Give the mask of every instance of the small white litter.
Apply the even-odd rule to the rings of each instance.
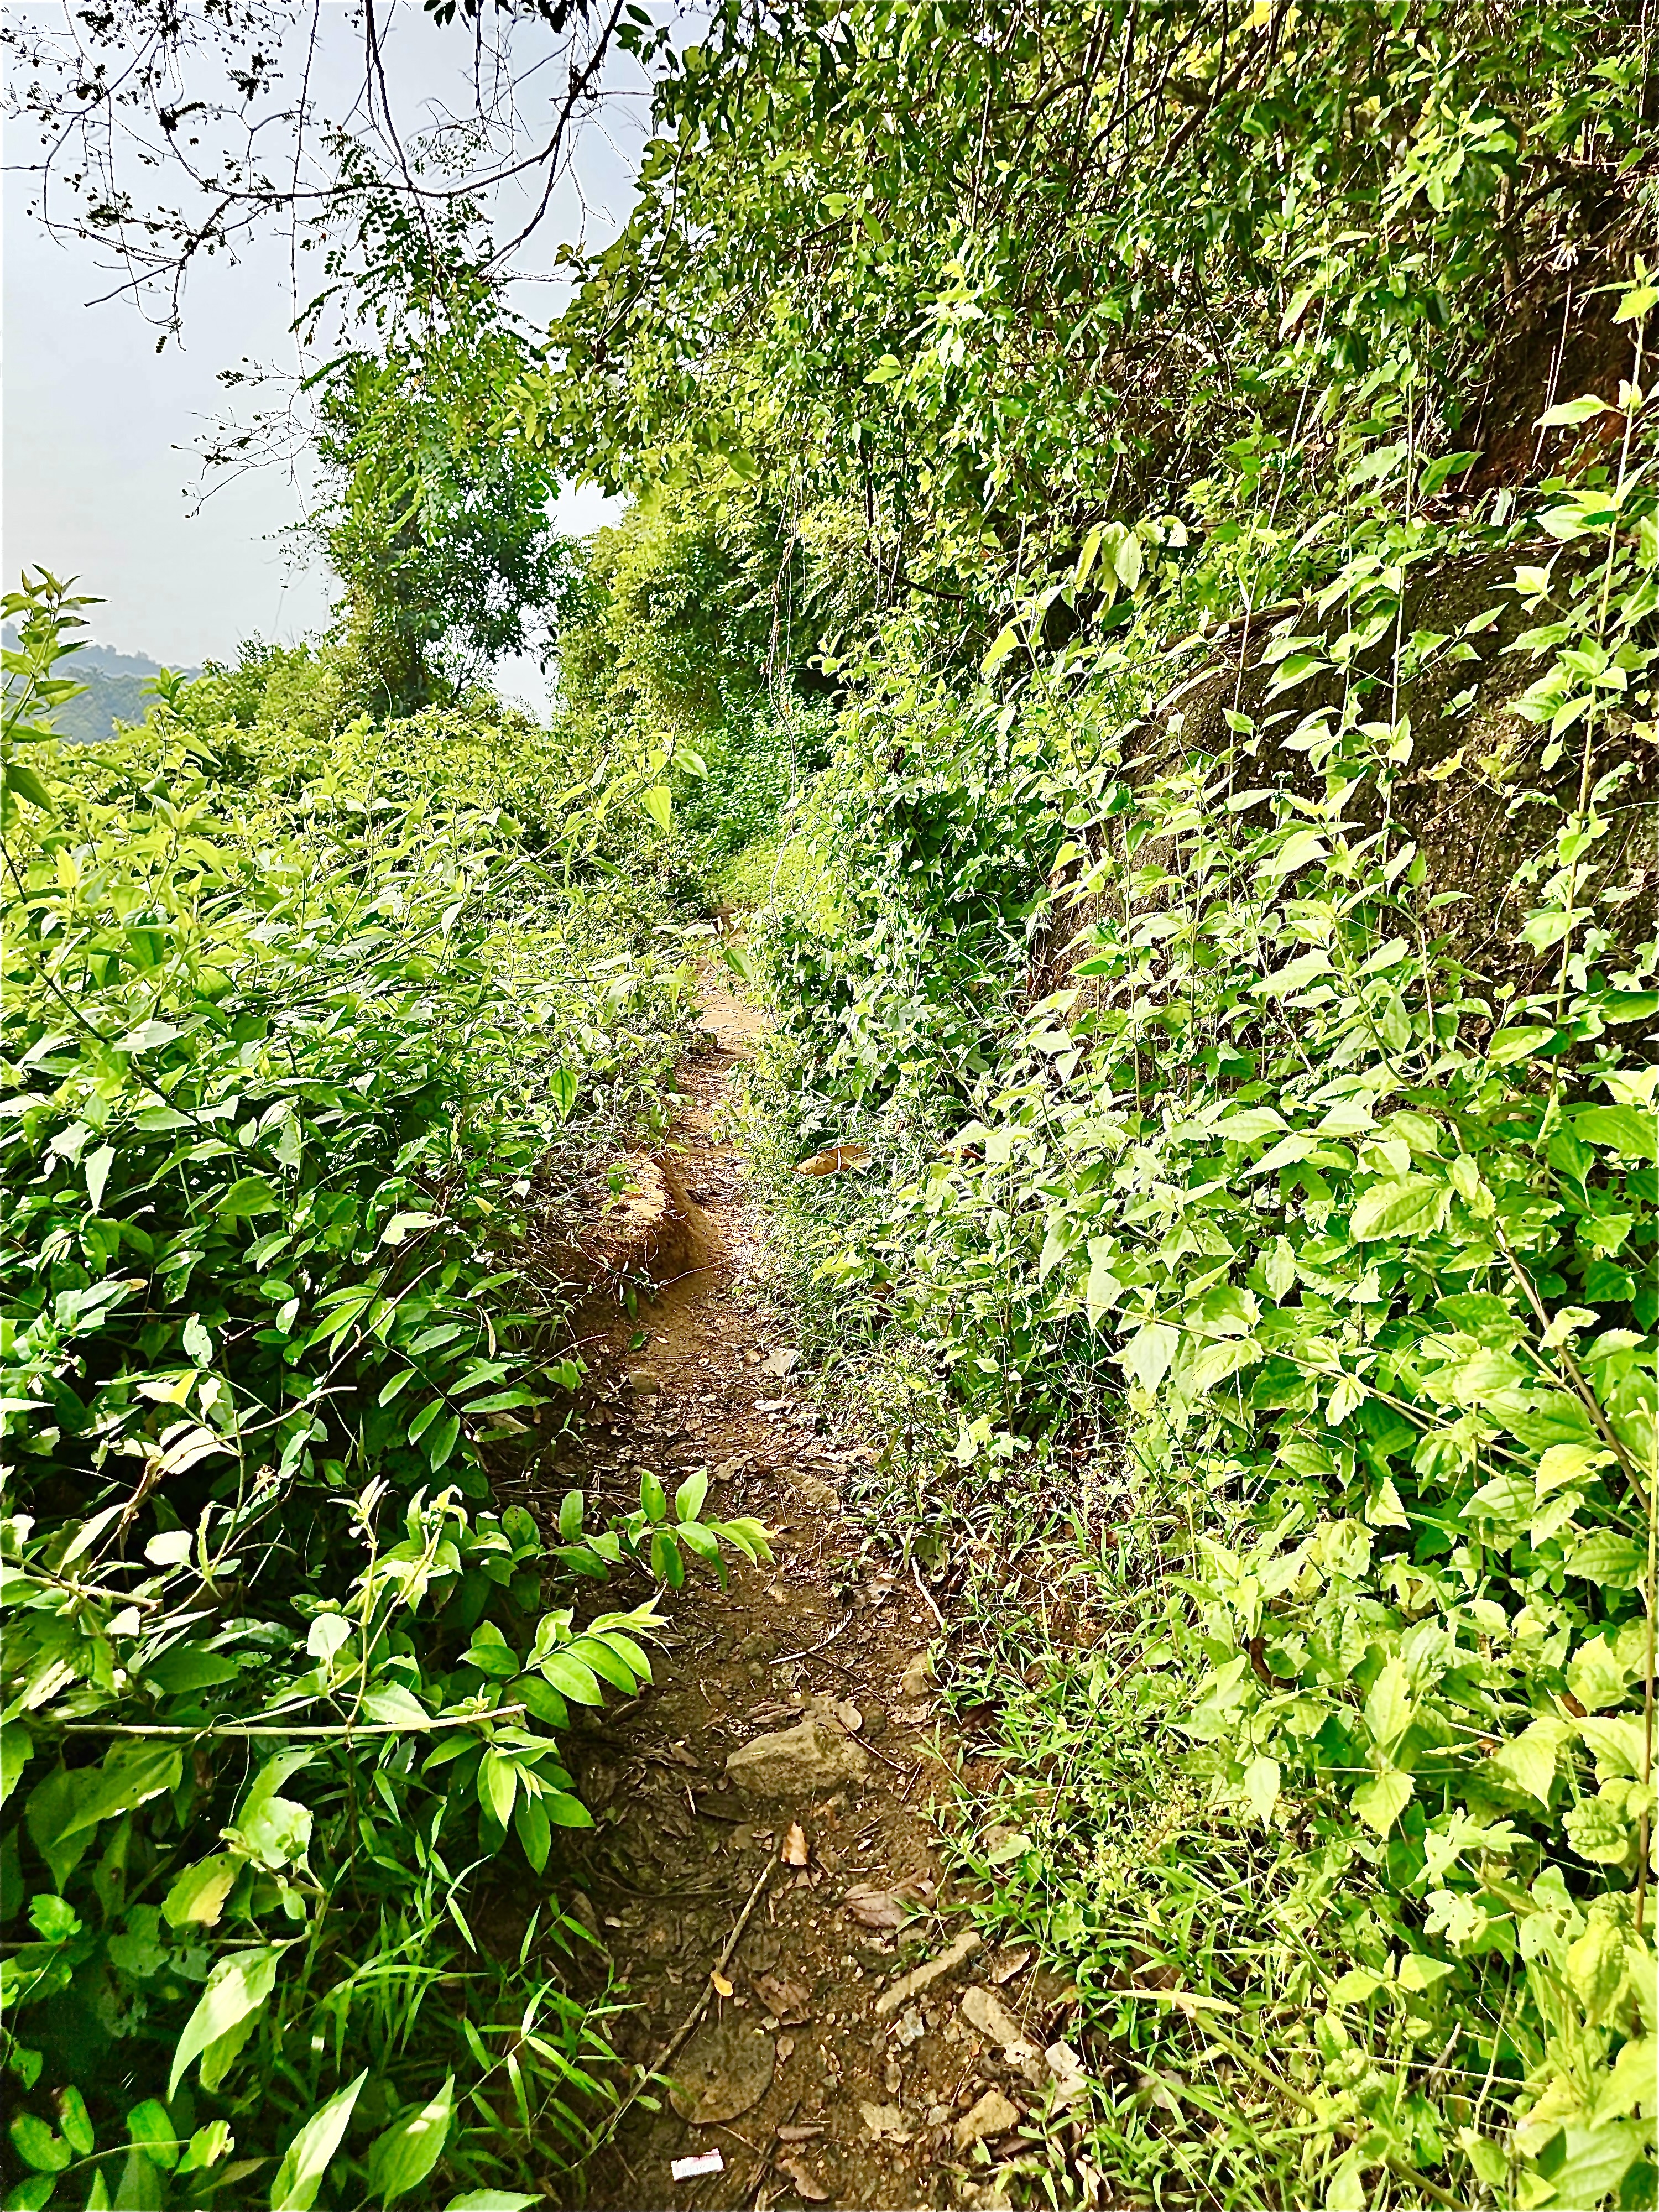
[[[708,2152],[673,2160],[671,2168],[672,2178],[677,2183],[723,2172],[724,2160],[720,2150],[714,2149]]]

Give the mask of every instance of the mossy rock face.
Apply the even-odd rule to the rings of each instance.
[[[733,2018],[701,2029],[682,2053],[672,2071],[670,2100],[679,2118],[699,2126],[725,2123],[751,2109],[771,2087],[777,2054],[772,2037],[757,2027]]]

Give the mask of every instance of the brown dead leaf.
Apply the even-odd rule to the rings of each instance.
[[[775,2044],[776,2062],[780,2065],[786,2063],[793,2052],[796,2045],[794,2038],[786,2035],[778,2038]]]
[[[888,2141],[902,2144],[912,2140],[913,2130],[908,2118],[898,2106],[878,2105],[869,2101],[860,2101],[859,2109],[866,2130],[875,2142]]]
[[[906,1918],[905,1906],[892,1893],[875,1889],[870,1885],[860,1884],[848,1892],[842,1901],[844,1910],[863,1926],[874,1931],[882,1932],[897,1929]]]
[[[781,1854],[782,1864],[793,1869],[805,1868],[808,1863],[808,1846],[803,1826],[798,1822],[792,1822],[787,1831]]]
[[[781,2022],[798,2024],[810,2018],[811,1993],[804,1985],[781,1974],[768,1972],[752,1978],[752,1984],[757,1996],[773,2014]]]
[[[808,2202],[820,2203],[828,2201],[829,2192],[817,2184],[816,2179],[799,2160],[786,2157],[778,2160],[780,2169],[787,2173],[799,2195]]]

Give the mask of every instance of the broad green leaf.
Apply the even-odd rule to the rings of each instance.
[[[115,1050],[129,1053],[140,1053],[158,1049],[176,1040],[183,1032],[180,1025],[155,1016],[146,1020],[123,1036],[116,1044]]]
[[[419,2187],[431,2172],[444,2147],[454,2114],[454,2076],[451,2074],[436,2096],[419,2110],[386,2129],[374,2142],[368,2151],[367,2184],[370,2194],[388,2203]]]
[[[282,1950],[272,1945],[242,1949],[221,1959],[210,1973],[200,1999],[187,2021],[173,2055],[167,2094],[173,2097],[189,2065],[211,2045],[256,2014],[267,2001],[274,1986]]]
[[[218,2162],[234,2146],[234,2138],[227,2122],[216,2120],[196,2130],[192,2135],[180,2160],[179,2170],[181,2173],[204,2170]]]
[[[16,793],[37,809],[47,813],[55,812],[56,808],[49,789],[40,775],[25,763],[15,760],[5,763],[3,769],[3,787],[6,791]]]
[[[162,1908],[162,1917],[169,1926],[178,1928],[193,1924],[210,1927],[216,1925],[240,1870],[240,1862],[231,1854],[216,1854],[180,1872],[170,1885]]]
[[[70,2144],[41,2119],[31,2113],[19,2113],[11,2119],[8,2130],[14,2148],[27,2164],[40,2172],[49,2173],[61,2172],[72,2163],[74,2154]]]
[[[1085,1308],[1090,1326],[1096,1328],[1121,1294],[1121,1285],[1112,1268],[1117,1249],[1111,1239],[1095,1239],[1090,1242],[1090,1266],[1085,1291]]]
[[[700,1469],[688,1476],[677,1489],[674,1499],[675,1518],[681,1523],[697,1519],[708,1494],[709,1476]]]
[[[144,2150],[135,2145],[129,2150],[116,2186],[114,2203],[124,2212],[162,2212],[166,2203],[166,2191],[160,2168]]]
[[[1118,1358],[1128,1377],[1149,1393],[1155,1390],[1168,1371],[1180,1342],[1179,1332],[1164,1322],[1146,1323],[1127,1343]]]
[[[252,1176],[239,1180],[217,1200],[214,1209],[219,1221],[228,1223],[280,1210],[282,1200],[272,1185],[264,1176]]]
[[[1592,1864],[1620,1867],[1633,1858],[1639,1846],[1638,1808],[1627,1802],[1626,1785],[1613,1784],[1567,1808],[1563,1816],[1563,1828],[1572,1850]]]
[[[167,2106],[158,2100],[148,2099],[127,2111],[125,2124],[131,2141],[158,2167],[171,2172],[178,2162],[180,2148],[173,2120]]]
[[[363,1714],[371,1721],[382,1725],[423,1729],[431,1717],[427,1710],[407,1687],[396,1682],[378,1684],[365,1692],[362,1701]]]
[[[588,1668],[600,1680],[631,1696],[636,1686],[635,1674],[623,1656],[611,1648],[606,1638],[589,1634],[577,1638],[564,1649],[564,1656]],[[683,1540],[690,1541],[695,1524],[686,1524],[678,1532]]]
[[[1481,457],[1478,452],[1461,451],[1436,458],[1424,468],[1419,483],[1419,495],[1425,498],[1434,495],[1454,477],[1462,474],[1473,466]]]
[[[493,1748],[484,1751],[477,1778],[477,1792],[480,1802],[490,1811],[501,1826],[505,1827],[510,1820],[520,1778],[517,1762]]]
[[[353,1624],[340,1613],[325,1613],[312,1619],[307,1635],[306,1648],[308,1655],[326,1664],[343,1647],[350,1644],[354,1634]]]
[[[1488,1764],[1501,1775],[1547,1808],[1555,1778],[1558,1752],[1571,1733],[1566,1723],[1541,1717],[1492,1754]]]
[[[541,1796],[524,1789],[519,1791],[514,1808],[514,1824],[527,1860],[538,1875],[544,1870],[550,1847],[550,1822]]]
[[[1279,1797],[1281,1782],[1279,1763],[1270,1757],[1258,1756],[1247,1768],[1243,1779],[1243,1787],[1246,1801],[1257,1818],[1265,1822],[1270,1819]]]
[[[353,2109],[368,2075],[367,2069],[311,2116],[293,2139],[279,2168],[270,2197],[270,2212],[310,2212],[326,2171],[344,2136]]]
[[[1411,1238],[1431,1234],[1439,1225],[1449,1194],[1447,1186],[1437,1177],[1412,1174],[1374,1184],[1357,1200],[1350,1218],[1349,1231],[1355,1241],[1363,1243],[1386,1237]]]
[[[91,1212],[95,1215],[100,1211],[110,1170],[116,1156],[114,1146],[106,1144],[87,1156],[82,1163]]]
[[[585,1706],[603,1706],[603,1692],[592,1669],[559,1651],[549,1653],[539,1663],[539,1671],[552,1686],[572,1702]]]
[[[1355,1814],[1378,1834],[1386,1836],[1411,1800],[1414,1785],[1410,1774],[1389,1767],[1359,1785],[1353,1792],[1352,1802]]]
[[[1409,1691],[1408,1670],[1403,1660],[1396,1654],[1387,1658],[1366,1697],[1364,1709],[1366,1722],[1377,1745],[1386,1748],[1397,1741],[1412,1722],[1414,1709]]]
[[[1583,1140],[1607,1146],[1630,1158],[1659,1159],[1659,1121],[1652,1113],[1628,1104],[1583,1108],[1572,1116],[1573,1133]]]
[[[0,1727],[0,1804],[9,1797],[33,1753],[33,1745],[30,1730],[21,1721],[11,1721]]]
[[[1533,2201],[1563,2212],[1585,2212],[1585,2208],[1601,2206],[1614,2191],[1651,2142],[1650,2130],[1641,2123],[1620,2119],[1590,2126],[1567,2125],[1552,2148],[1549,2172],[1540,2174],[1552,2193]]]
[[[1610,1530],[1598,1529],[1589,1534],[1572,1549],[1565,1565],[1568,1574],[1599,1586],[1620,1589],[1636,1589],[1641,1583],[1646,1567],[1646,1548]]]
[[[668,786],[659,784],[646,788],[641,794],[641,803],[648,817],[659,830],[665,834],[671,829],[672,811],[672,796]]]
[[[104,1820],[130,1810],[175,1787],[182,1772],[182,1756],[176,1749],[138,1745],[120,1746],[110,1753],[96,1773],[77,1772],[76,1800],[58,1832],[65,1838]]]
[[[1488,1061],[1494,1066],[1503,1066],[1531,1055],[1557,1033],[1553,1027],[1523,1025],[1497,1030],[1492,1036],[1487,1049]]]
[[[408,1211],[394,1214],[382,1231],[379,1241],[381,1245],[396,1247],[403,1244],[412,1235],[440,1224],[445,1218],[441,1214],[421,1211]]]
[[[522,1703],[531,1715],[550,1726],[561,1730],[569,1727],[569,1708],[551,1685],[537,1674],[526,1674],[518,1677],[506,1688],[505,1698],[507,1703]]]
[[[436,1474],[447,1462],[459,1437],[460,1424],[459,1414],[451,1413],[433,1426],[427,1438],[425,1449],[429,1469]]]
[[[64,2138],[76,2153],[83,2157],[90,2154],[95,2148],[95,2132],[83,2097],[78,2087],[70,2086],[60,2092],[58,2100],[59,2124]]]

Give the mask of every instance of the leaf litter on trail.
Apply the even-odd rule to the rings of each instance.
[[[810,2203],[823,2203],[828,2200],[829,2192],[822,2187],[800,2160],[783,2156],[777,2162],[781,2170],[787,2174],[799,2195]]]
[[[801,1869],[807,1865],[809,1854],[807,1840],[803,1828],[799,1822],[791,1822],[781,1854],[783,1865],[793,1869]]]
[[[779,1973],[767,1972],[752,1978],[752,1984],[757,1996],[780,2023],[799,2024],[811,2018],[811,1994],[804,1985]]]
[[[843,1909],[863,1926],[877,1933],[896,1930],[908,1918],[917,1905],[933,1895],[933,1886],[930,1882],[912,1881],[901,1883],[894,1890],[884,1890],[869,1884],[858,1884],[848,1891],[842,1899]]]
[[[906,1907],[894,1894],[865,1885],[860,1885],[847,1893],[842,1901],[844,1910],[866,1929],[880,1932],[894,1930],[902,1925],[906,1917]]]

